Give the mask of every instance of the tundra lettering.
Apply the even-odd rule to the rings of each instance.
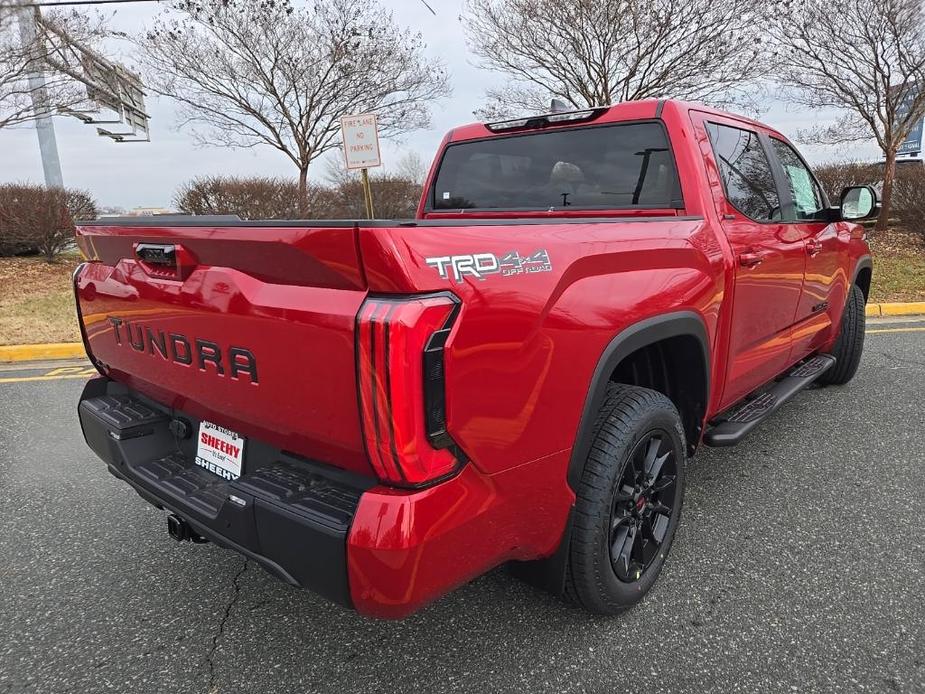
[[[147,352],[164,360],[183,365],[192,365],[194,353],[190,339],[183,335],[133,323],[110,315],[108,319],[112,327],[116,345],[123,345],[123,329],[131,348],[139,352]],[[195,346],[196,363],[201,371],[210,371],[220,376],[226,375],[225,363],[227,363],[231,379],[238,380],[245,374],[251,384],[258,384],[257,362],[254,354],[244,347],[232,346],[227,349],[227,359],[223,363],[223,350],[218,343],[196,337],[192,342]]]
[[[503,565],[591,612],[615,616],[643,600],[666,563],[680,524],[688,460],[702,446],[735,446],[810,385],[847,385],[860,365],[873,263],[859,221],[877,215],[876,190],[852,186],[833,204],[787,138],[755,120],[675,100],[639,100],[611,106],[457,127],[446,136],[426,181],[414,220],[241,220],[208,217],[108,218],[78,224],[78,243],[90,261],[74,272],[75,295],[86,351],[101,374],[85,386],[78,410],[85,439],[112,472],[158,508],[170,509],[172,538],[182,518],[202,538],[245,554],[280,578],[372,617],[403,618],[466,582]],[[136,258],[131,249],[144,245],[171,247],[183,270],[165,282],[165,268]]]

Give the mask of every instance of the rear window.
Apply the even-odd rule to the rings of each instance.
[[[556,208],[601,209],[630,208],[683,208],[677,172],[664,129],[659,123],[648,122],[537,132],[452,144],[446,150],[429,196],[430,209],[528,210]]]

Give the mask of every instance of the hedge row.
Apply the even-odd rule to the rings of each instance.
[[[67,189],[51,189],[41,186],[21,184],[0,184],[0,256],[32,254],[42,254],[50,263],[60,252],[74,245],[75,220],[93,218],[97,216],[97,208],[93,199],[83,191]]]
[[[173,202],[179,211],[189,214],[235,214],[244,219],[299,219],[297,183],[288,179],[255,177],[247,178],[215,176],[194,179],[181,186]],[[309,205],[308,219],[356,219],[365,217],[364,199],[361,182],[357,179],[346,176],[329,185],[310,185],[308,193]],[[393,175],[383,175],[370,179],[376,218],[413,218],[420,197],[421,185],[409,178]]]

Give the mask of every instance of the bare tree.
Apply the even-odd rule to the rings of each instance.
[[[331,156],[325,161],[324,170],[324,179],[327,184],[336,187],[352,181],[358,179],[358,171],[347,169],[345,160],[341,150],[340,156]],[[375,168],[372,173],[375,175]]]
[[[843,117],[833,125],[800,133],[800,140],[835,145],[874,138],[885,156],[882,195],[882,209],[876,228],[882,231],[888,224],[898,148],[925,113],[925,18],[920,0],[805,0],[801,3],[788,3],[775,7],[769,22],[774,39],[782,46],[779,76],[785,95],[794,102],[813,108],[834,108],[844,113]]]
[[[462,19],[470,45],[484,66],[511,77],[507,87],[487,91],[488,105],[477,113],[488,118],[547,111],[551,96],[578,108],[653,97],[671,97],[702,100],[717,104],[754,105],[755,88],[748,83],[764,74],[765,59],[753,0],[571,0],[562,3],[545,0],[468,0]]]
[[[411,150],[405,153],[399,160],[395,168],[396,173],[398,177],[403,178],[423,186],[425,182],[429,169],[428,165],[423,159],[417,151]]]
[[[382,137],[398,135],[428,125],[430,103],[449,93],[445,71],[438,61],[424,58],[421,35],[406,32],[373,0],[328,0],[294,8],[288,0],[180,0],[174,5],[181,15],[165,12],[148,33],[137,39],[142,51],[140,59],[151,90],[179,101],[183,127],[190,125],[200,143],[240,147],[269,146],[283,153],[298,168],[300,208],[308,213],[307,174],[311,162],[340,143],[340,116],[365,112],[377,112]]]
[[[0,7],[0,129],[26,123],[85,103],[87,98],[85,87],[71,76],[49,64],[43,30],[33,37],[21,32],[20,17],[22,12],[39,12],[36,8],[19,8],[4,2]],[[42,19],[43,24],[69,36],[75,41],[89,48],[94,47],[107,33],[103,19],[74,13],[52,13]],[[39,87],[28,78],[33,74],[44,74],[44,96],[36,101],[32,98],[38,93]]]

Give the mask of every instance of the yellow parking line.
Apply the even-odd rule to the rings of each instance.
[[[86,374],[69,375],[47,376],[20,377],[4,378],[0,378],[0,383],[13,383],[22,382],[45,381],[80,378],[87,379],[94,374]],[[95,370],[93,373],[97,373]]]
[[[925,327],[913,327],[911,328],[902,328],[882,329],[866,330],[867,334],[889,333],[918,332],[925,331]]]
[[[83,366],[66,366],[52,369],[47,371],[43,374],[35,376],[24,376],[0,378],[0,383],[12,383],[42,381],[81,378],[86,379],[98,373],[94,368]]]

